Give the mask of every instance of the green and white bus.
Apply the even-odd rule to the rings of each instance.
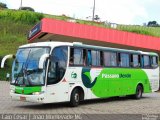
[[[37,43],[33,43],[21,46],[19,48],[16,55],[8,55],[4,57],[2,61],[1,66],[3,69],[6,59],[11,58],[15,59],[13,63],[12,72],[12,77],[10,85],[10,94],[13,100],[17,100],[33,102],[44,103],[70,102],[71,106],[79,106],[80,101],[90,99],[102,98],[106,98],[116,96],[125,96],[130,95],[139,100],[142,96],[142,93],[148,93],[156,91],[159,89],[159,77],[158,54],[151,52],[146,52],[113,48],[96,46],[90,45],[86,45],[81,43],[53,42],[41,42]]]

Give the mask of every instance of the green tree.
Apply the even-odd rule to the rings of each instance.
[[[97,15],[95,15],[94,20],[100,20],[100,17]]]
[[[35,10],[33,8],[29,7],[22,7],[18,9],[23,10],[33,11],[34,13]]]
[[[6,4],[1,2],[0,3],[0,9],[7,9],[8,8]]]
[[[150,27],[159,27],[159,23],[158,25],[157,21],[149,21],[147,26]]]

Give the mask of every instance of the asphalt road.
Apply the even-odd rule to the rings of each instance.
[[[42,104],[32,103],[17,101],[12,101],[9,95],[9,82],[0,81],[0,114],[7,114],[11,113],[16,114],[22,114],[20,113],[27,114],[160,114],[160,92],[158,92],[147,94],[143,94],[143,98],[139,100],[135,100],[130,98],[124,97],[111,98],[99,100],[91,100],[82,102],[79,106],[74,108],[70,107],[67,103]]]

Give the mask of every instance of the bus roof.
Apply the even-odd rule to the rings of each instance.
[[[153,52],[145,52],[138,50],[134,50],[122,49],[118,48],[104,47],[100,46],[90,45],[79,43],[73,43],[74,46],[79,47],[87,48],[92,49],[105,50],[113,51],[116,52],[121,51],[119,52],[131,53],[140,54],[153,55],[157,55],[158,57],[158,54]]]
[[[131,53],[140,54],[153,55],[157,55],[158,57],[158,54],[153,52],[145,52],[137,50],[132,50],[124,49],[116,48],[106,47],[91,45],[84,44],[79,42],[72,42],[74,43],[68,42],[56,42],[50,41],[52,42],[42,42],[32,43],[20,46],[19,48],[34,47],[43,47],[45,46],[53,48],[53,47],[60,46],[73,46],[85,48],[91,49],[106,50],[117,52],[119,51],[122,52]]]
[[[54,41],[56,42],[42,42],[32,43],[20,46],[19,48],[23,48],[32,47],[46,47],[44,46],[50,47],[63,46],[73,46],[73,43],[65,42],[58,42]]]

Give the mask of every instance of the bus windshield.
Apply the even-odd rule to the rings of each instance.
[[[28,86],[35,86],[35,85],[39,86],[44,85],[45,82],[44,81],[45,73],[46,69],[46,65],[44,65],[44,69],[38,69],[39,61],[39,60],[42,55],[50,52],[50,48],[41,47],[38,47],[34,48],[22,48],[17,51],[16,58],[13,64],[12,71],[12,79],[11,84],[13,84],[21,86],[21,85]]]

